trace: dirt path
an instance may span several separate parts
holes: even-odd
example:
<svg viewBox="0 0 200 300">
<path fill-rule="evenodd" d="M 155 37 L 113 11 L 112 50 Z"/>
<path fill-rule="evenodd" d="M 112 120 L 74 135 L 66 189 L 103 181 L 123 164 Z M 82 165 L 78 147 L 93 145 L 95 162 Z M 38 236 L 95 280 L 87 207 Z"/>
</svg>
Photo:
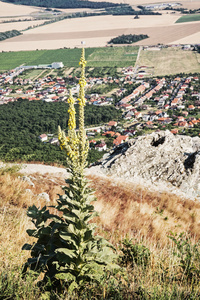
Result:
<svg viewBox="0 0 200 300">
<path fill-rule="evenodd" d="M 68 174 L 65 168 L 63 168 L 51 166 L 39 164 L 10 164 L 6 164 L 2 162 L 0 162 L 0 168 L 6 166 L 18 165 L 21 166 L 20 172 L 26 174 L 34 174 L 32 173 L 46 174 L 46 173 L 55 175 L 56 176 L 68 177 L 67 176 Z"/>
</svg>

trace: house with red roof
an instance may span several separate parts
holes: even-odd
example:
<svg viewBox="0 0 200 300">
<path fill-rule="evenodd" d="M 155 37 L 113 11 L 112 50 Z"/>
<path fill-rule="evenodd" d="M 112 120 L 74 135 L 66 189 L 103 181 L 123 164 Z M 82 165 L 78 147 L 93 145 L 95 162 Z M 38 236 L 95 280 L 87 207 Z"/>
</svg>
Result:
<svg viewBox="0 0 200 300">
<path fill-rule="evenodd" d="M 113 142 L 114 145 L 117 146 L 127 141 L 129 137 L 127 136 L 125 136 L 121 135 L 117 137 Z"/>
<path fill-rule="evenodd" d="M 107 145 L 103 142 L 99 144 L 97 144 L 95 145 L 95 149 L 96 149 L 101 152 L 101 151 L 105 151 L 107 149 Z"/>
<path fill-rule="evenodd" d="M 41 134 L 39 137 L 39 139 L 43 142 L 47 140 L 48 139 L 46 134 Z"/>
<path fill-rule="evenodd" d="M 118 123 L 115 121 L 109 121 L 108 126 L 113 127 L 111 126 L 115 126 L 116 127 Z"/>
</svg>

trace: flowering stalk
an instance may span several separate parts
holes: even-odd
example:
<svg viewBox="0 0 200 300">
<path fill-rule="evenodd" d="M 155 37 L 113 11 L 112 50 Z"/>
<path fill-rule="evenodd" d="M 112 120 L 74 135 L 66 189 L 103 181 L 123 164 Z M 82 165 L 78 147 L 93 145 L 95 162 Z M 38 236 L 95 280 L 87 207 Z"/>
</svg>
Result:
<svg viewBox="0 0 200 300">
<path fill-rule="evenodd" d="M 115 263 L 116 256 L 111 245 L 105 240 L 95 234 L 95 224 L 91 222 L 96 215 L 92 202 L 95 200 L 93 193 L 89 187 L 83 172 L 86 165 L 86 160 L 88 152 L 89 144 L 86 140 L 86 135 L 84 127 L 84 115 L 85 97 L 84 88 L 86 83 L 85 78 L 85 63 L 84 50 L 82 50 L 82 54 L 80 62 L 81 68 L 81 77 L 79 83 L 80 87 L 79 94 L 79 130 L 77 135 L 76 130 L 74 100 L 71 93 L 68 100 L 69 106 L 68 137 L 66 137 L 64 132 L 59 128 L 59 132 L 58 137 L 60 142 L 60 146 L 67 154 L 67 158 L 68 170 L 71 176 L 66 181 L 67 185 L 63 187 L 64 195 L 59 195 L 56 206 L 50 206 L 56 210 L 56 214 L 50 214 L 46 206 L 39 210 L 35 205 L 29 208 L 27 213 L 35 225 L 35 229 L 27 230 L 29 236 L 34 237 L 38 240 L 32 244 L 25 244 L 22 249 L 31 250 L 31 257 L 25 264 L 23 270 L 24 274 L 29 269 L 35 272 L 44 274 L 43 283 L 51 283 L 50 288 L 54 291 L 61 291 L 67 289 L 68 294 L 85 287 L 89 283 L 99 283 L 101 282 L 106 270 L 119 269 Z"/>
<path fill-rule="evenodd" d="M 76 126 L 75 116 L 76 112 L 74 106 L 75 102 L 70 91 L 69 100 L 68 98 L 69 107 L 68 114 L 69 112 L 68 131 L 68 139 L 65 135 L 64 131 L 61 130 L 59 126 L 58 130 L 58 137 L 60 144 L 61 149 L 65 150 L 67 154 L 68 158 L 68 163 L 75 171 L 75 169 L 79 170 L 80 174 L 83 175 L 83 171 L 86 165 L 86 162 L 89 146 L 88 142 L 86 140 L 86 133 L 84 127 L 84 108 L 86 100 L 85 99 L 85 93 L 84 88 L 86 84 L 85 75 L 85 65 L 86 65 L 84 49 L 82 49 L 82 53 L 81 58 L 79 64 L 81 67 L 81 77 L 79 81 L 79 95 L 78 99 L 79 105 L 79 130 L 77 135 L 75 130 Z"/>
</svg>

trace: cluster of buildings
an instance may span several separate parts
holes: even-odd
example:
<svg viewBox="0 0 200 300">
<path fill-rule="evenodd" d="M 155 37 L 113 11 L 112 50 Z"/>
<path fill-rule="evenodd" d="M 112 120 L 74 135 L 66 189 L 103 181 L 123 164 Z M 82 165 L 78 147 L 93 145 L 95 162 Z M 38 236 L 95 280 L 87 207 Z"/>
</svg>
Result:
<svg viewBox="0 0 200 300">
<path fill-rule="evenodd" d="M 136 76 L 133 66 L 123 68 L 121 74 L 117 77 L 87 77 L 86 94 L 88 104 L 100 106 L 115 105 L 116 108 L 122 111 L 120 132 L 116 127 L 115 120 L 100 129 L 102 135 L 101 139 L 94 139 L 95 131 L 91 130 L 87 132 L 89 139 L 93 139 L 92 146 L 101 151 L 107 148 L 104 138 L 109 136 L 113 139 L 113 146 L 119 145 L 135 134 L 137 130 L 165 128 L 170 126 L 173 133 L 177 133 L 186 128 L 192 128 L 199 125 L 200 121 L 198 117 L 198 112 L 200 108 L 200 89 L 199 74 L 196 75 L 168 76 L 161 78 L 141 78 Z M 28 99 L 30 101 L 37 100 L 49 102 L 67 101 L 70 87 L 73 94 L 78 94 L 79 90 L 78 78 L 68 74 L 65 78 L 57 76 L 53 77 L 51 75 L 40 78 L 30 79 L 20 76 L 26 68 L 23 66 L 0 75 L 0 104 L 4 104 L 10 102 L 15 101 L 20 98 Z M 111 85 L 115 84 L 114 92 L 115 97 L 112 95 L 103 96 L 96 93 L 87 93 L 91 88 L 103 85 Z M 58 144 L 57 137 L 50 137 L 43 134 L 39 137 L 42 142 L 49 142 L 53 144 Z M 144 70 L 144 65 L 137 70 Z M 56 65 L 61 67 L 60 63 L 52 63 Z M 112 130 L 108 130 L 108 126 L 112 127 Z M 125 122 L 126 126 L 122 127 Z M 97 127 L 96 132 L 99 132 Z"/>
</svg>

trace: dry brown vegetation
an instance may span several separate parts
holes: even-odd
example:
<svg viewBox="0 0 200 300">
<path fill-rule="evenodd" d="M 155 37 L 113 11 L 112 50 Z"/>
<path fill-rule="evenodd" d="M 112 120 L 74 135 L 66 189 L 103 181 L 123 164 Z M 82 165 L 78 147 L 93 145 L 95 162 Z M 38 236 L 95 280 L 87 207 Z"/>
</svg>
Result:
<svg viewBox="0 0 200 300">
<path fill-rule="evenodd" d="M 99 177 L 90 177 L 91 181 L 91 185 L 95 188 L 95 194 L 98 200 L 95 205 L 96 210 L 100 212 L 100 223 L 106 231 L 111 232 L 120 233 L 121 237 L 128 235 L 133 238 L 137 235 L 146 239 L 155 241 L 161 244 L 167 244 L 169 240 L 168 240 L 167 236 L 172 232 L 180 233 L 185 232 L 189 233 L 198 240 L 200 236 L 200 205 L 199 201 L 194 201 L 186 199 L 182 199 L 174 194 L 169 194 L 165 192 L 159 193 L 161 192 L 150 191 L 139 186 L 129 183 L 116 181 L 111 178 Z"/>
<path fill-rule="evenodd" d="M 26 211 L 27 207 L 34 204 L 38 207 L 42 207 L 46 204 L 44 199 L 38 197 L 39 193 L 46 192 L 50 195 L 51 204 L 55 203 L 54 201 L 62 190 L 60 186 L 64 184 L 63 179 L 55 178 L 52 176 L 38 174 L 34 174 L 31 179 L 36 186 L 32 187 L 26 182 L 21 179 L 22 174 L 14 171 L 12 167 L 0 169 L 0 245 L 1 243 L 0 252 L 1 259 L 0 262 L 0 268 L 4 267 L 8 267 L 14 264 L 18 265 L 22 264 L 29 254 L 21 250 L 23 244 L 31 240 L 26 233 L 26 230 L 32 226 L 30 220 L 26 215 Z"/>
<path fill-rule="evenodd" d="M 90 175 L 88 179 L 91 187 L 95 188 L 97 200 L 94 204 L 100 215 L 96 220 L 98 232 L 114 244 L 119 252 L 119 246 L 124 238 L 133 239 L 133 243 L 146 246 L 150 250 L 151 258 L 147 267 L 134 265 L 133 269 L 128 267 L 125 277 L 120 279 L 123 296 L 115 299 L 150 299 L 160 299 L 160 295 L 165 295 L 162 299 L 169 299 L 174 292 L 180 295 L 194 295 L 194 299 L 198 299 L 199 294 L 197 285 L 190 284 L 180 271 L 178 257 L 171 254 L 176 250 L 172 242 L 167 236 L 174 232 L 178 233 L 183 232 L 192 237 L 193 242 L 197 242 L 200 235 L 200 202 L 188 200 L 171 194 L 150 191 L 139 186 L 105 177 Z M 26 206 L 34 204 L 41 207 L 45 204 L 44 200 L 37 198 L 38 194 L 45 191 L 50 194 L 50 201 L 47 205 L 54 204 L 58 193 L 62 193 L 61 185 L 64 185 L 64 179 L 53 175 L 34 173 L 29 176 L 36 186 L 32 187 L 18 177 L 23 175 L 9 167 L 0 169 L 0 254 L 1 258 L 0 265 L 0 273 L 6 271 L 8 275 L 9 289 L 13 281 L 18 294 L 26 283 L 20 276 L 20 268 L 30 255 L 27 251 L 21 251 L 22 246 L 26 243 L 33 242 L 30 237 L 26 234 L 26 230 L 32 228 L 30 220 L 26 215 Z M 107 278 L 97 292 L 103 299 L 110 299 L 110 286 L 111 282 Z M 39 292 L 34 286 L 32 278 L 30 291 L 24 290 L 25 296 L 19 299 L 40 299 Z M 119 293 L 120 285 L 115 280 L 113 293 Z M 142 288 L 145 293 L 144 298 L 137 298 L 138 293 Z M 148 294 L 154 297 L 154 292 L 159 298 L 149 298 Z M 64 296 L 58 299 L 72 299 Z M 18 287 L 15 282 L 19 282 Z M 7 293 L 5 288 L 4 295 Z"/>
<path fill-rule="evenodd" d="M 117 181 L 107 177 L 89 176 L 90 184 L 96 190 L 95 194 L 98 200 L 94 203 L 95 208 L 100 214 L 97 220 L 99 232 L 107 237 L 115 244 L 123 239 L 127 235 L 131 238 L 143 239 L 152 243 L 158 243 L 164 246 L 169 242 L 168 235 L 171 232 L 188 232 L 197 240 L 200 236 L 200 202 L 184 199 L 172 194 L 153 192 L 136 185 Z M 30 228 L 30 221 L 26 216 L 26 211 L 27 207 L 34 204 L 38 207 L 54 204 L 58 193 L 63 194 L 61 187 L 65 184 L 63 178 L 55 177 L 44 174 L 35 173 L 31 175 L 31 179 L 35 186 L 32 187 L 26 182 L 21 179 L 22 174 L 10 172 L 11 167 L 9 170 L 1 169 L 0 178 L 0 208 L 1 212 L 0 217 L 0 241 L 2 246 L 0 255 L 4 258 L 2 262 L 8 264 L 13 262 L 9 258 L 17 256 L 23 259 L 25 254 L 21 252 L 21 248 L 27 239 L 26 229 Z M 50 197 L 50 203 L 45 203 L 44 199 L 37 197 L 42 192 L 47 192 Z"/>
<path fill-rule="evenodd" d="M 140 55 L 138 63 L 140 65 L 144 65 L 150 67 L 154 67 L 153 75 L 155 76 L 181 73 L 181 72 L 185 73 L 186 71 L 191 73 L 200 72 L 200 63 L 199 65 L 200 58 L 200 54 L 197 53 L 192 51 L 184 51 L 180 49 L 172 48 L 168 48 L 166 49 L 162 49 L 159 51 L 149 51 L 141 50 Z"/>
</svg>

